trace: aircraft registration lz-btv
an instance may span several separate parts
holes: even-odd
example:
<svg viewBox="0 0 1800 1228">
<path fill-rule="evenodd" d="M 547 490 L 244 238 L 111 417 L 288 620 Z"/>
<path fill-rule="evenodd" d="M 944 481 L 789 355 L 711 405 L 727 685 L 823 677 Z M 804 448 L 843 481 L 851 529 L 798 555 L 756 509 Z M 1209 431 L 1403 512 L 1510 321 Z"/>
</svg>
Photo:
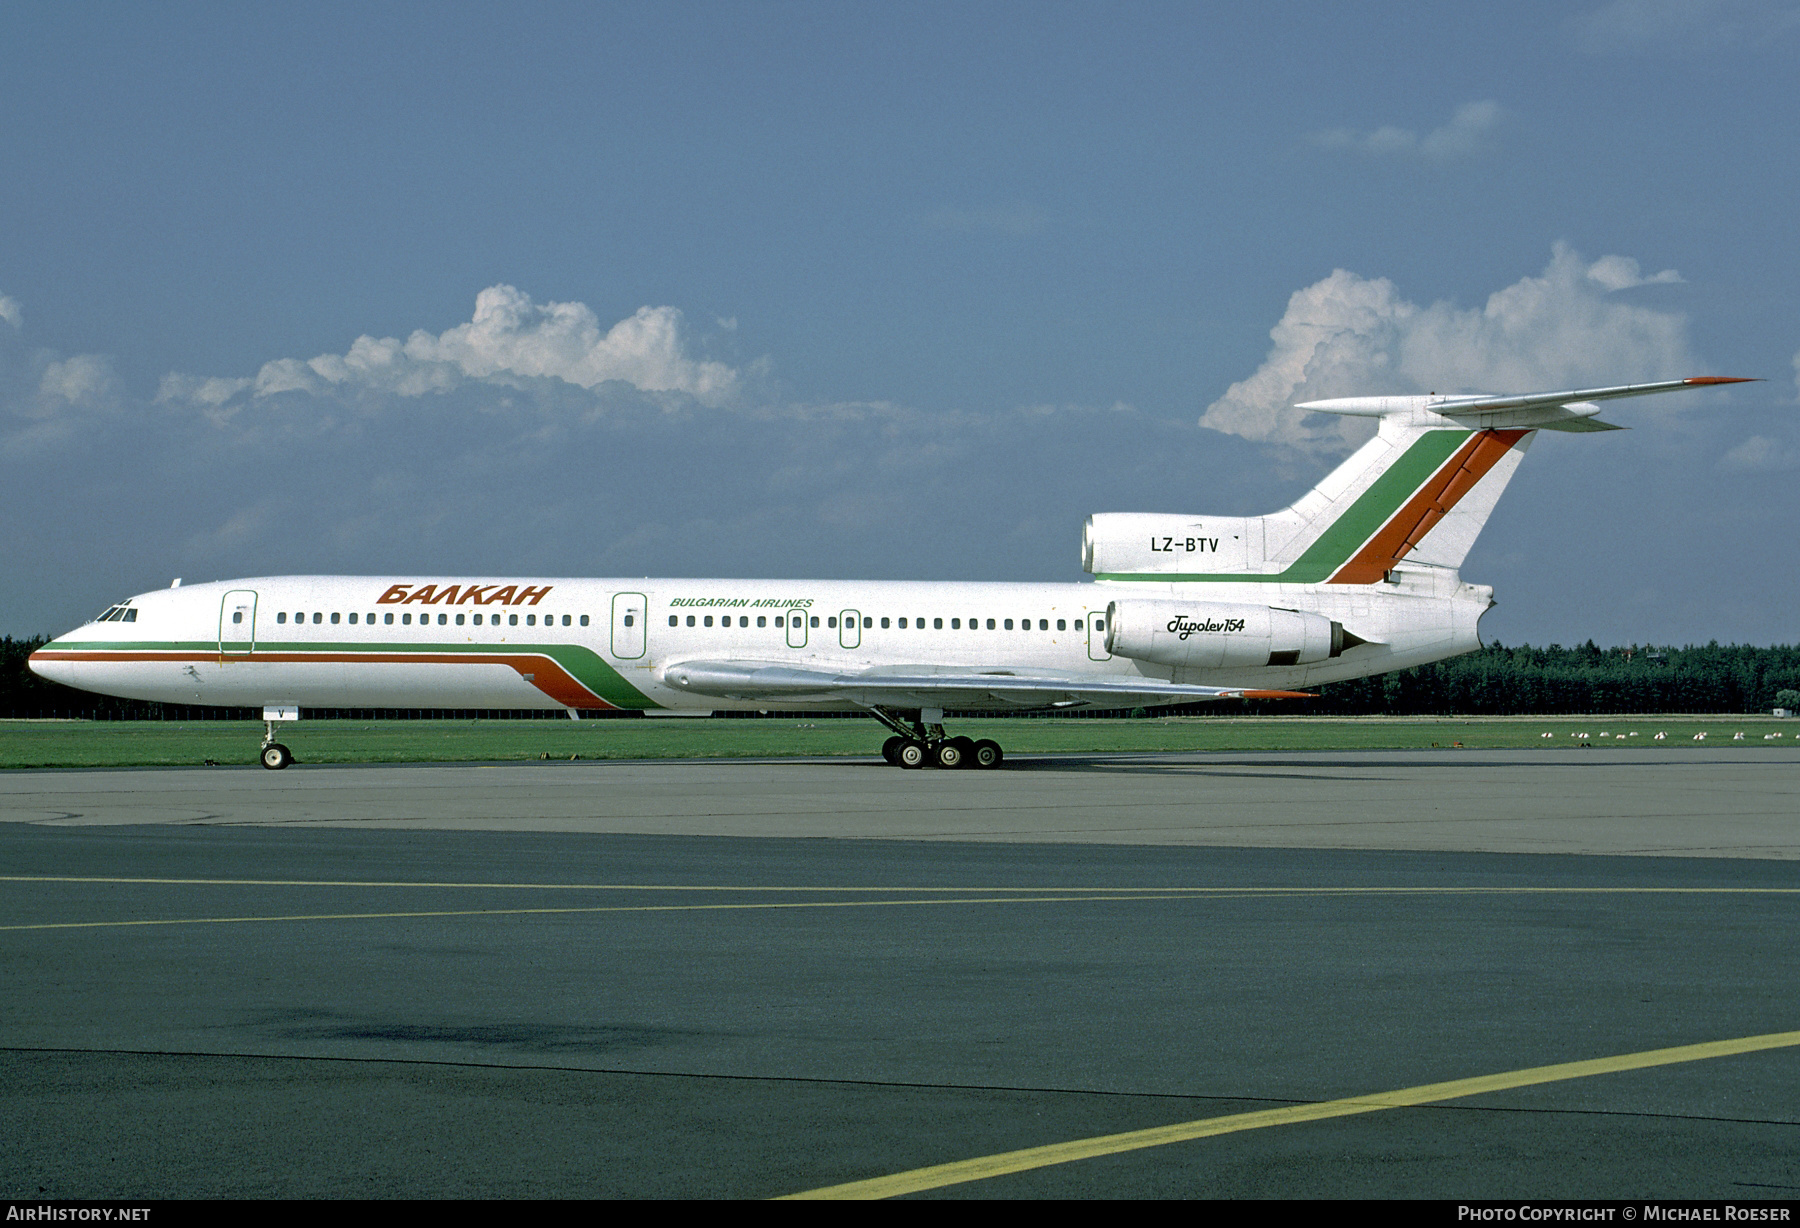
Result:
<svg viewBox="0 0 1800 1228">
<path fill-rule="evenodd" d="M 34 672 L 77 688 L 145 701 L 264 708 L 263 766 L 281 769 L 293 760 L 273 729 L 306 707 L 692 711 L 771 710 L 864 711 L 892 730 L 883 754 L 901 767 L 998 767 L 1003 750 L 994 742 L 944 734 L 943 713 L 1184 704 L 1207 699 L 1297 697 L 1295 688 L 1415 666 L 1478 649 L 1478 619 L 1493 603 L 1492 588 L 1463 582 L 1458 570 L 1537 431 L 1618 430 L 1596 416 L 1606 400 L 1745 380 L 1703 378 L 1528 395 L 1362 397 L 1310 402 L 1299 408 L 1379 419 L 1378 434 L 1290 508 L 1249 518 L 1133 513 L 1092 515 L 1085 524 L 1081 556 L 1092 581 L 1072 584 L 813 581 L 294 576 L 177 586 L 132 597 L 31 655 Z"/>
</svg>

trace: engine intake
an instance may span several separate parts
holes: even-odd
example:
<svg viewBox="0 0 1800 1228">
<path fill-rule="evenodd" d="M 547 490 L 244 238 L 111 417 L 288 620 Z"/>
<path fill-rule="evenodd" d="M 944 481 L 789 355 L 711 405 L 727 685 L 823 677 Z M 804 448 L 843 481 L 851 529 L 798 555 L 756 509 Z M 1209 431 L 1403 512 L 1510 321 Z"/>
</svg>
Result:
<svg viewBox="0 0 1800 1228">
<path fill-rule="evenodd" d="M 1303 665 L 1334 658 L 1347 648 L 1366 641 L 1345 632 L 1341 624 L 1320 615 L 1267 607 L 1224 602 L 1115 601 L 1108 606 L 1106 649 L 1116 656 L 1186 668 L 1205 668 Z"/>
</svg>

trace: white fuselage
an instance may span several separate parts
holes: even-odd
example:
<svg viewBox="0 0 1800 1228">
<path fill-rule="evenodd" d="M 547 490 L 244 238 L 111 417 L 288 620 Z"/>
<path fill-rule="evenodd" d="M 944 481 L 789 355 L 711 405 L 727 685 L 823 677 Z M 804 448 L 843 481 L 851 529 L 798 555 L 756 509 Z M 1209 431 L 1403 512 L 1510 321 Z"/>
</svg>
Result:
<svg viewBox="0 0 1800 1228">
<path fill-rule="evenodd" d="M 1383 672 L 1467 652 L 1479 645 L 1475 623 L 1491 602 L 1488 590 L 1463 584 L 1446 568 L 1401 568 L 1390 583 L 1348 586 L 1247 583 L 1009 583 L 308 576 L 254 578 L 150 591 L 45 646 L 31 661 L 38 673 L 79 688 L 144 700 L 237 707 L 706 710 L 787 708 L 854 709 L 842 700 L 781 703 L 685 693 L 665 682 L 665 671 L 686 661 L 723 661 L 846 672 L 905 667 L 914 673 L 1001 667 L 1070 678 L 1144 678 L 1222 686 L 1294 687 Z M 1199 671 L 1112 656 L 1107 651 L 1104 624 L 1110 602 L 1174 597 L 1205 602 L 1248 602 L 1324 615 L 1366 641 L 1326 662 Z"/>
</svg>

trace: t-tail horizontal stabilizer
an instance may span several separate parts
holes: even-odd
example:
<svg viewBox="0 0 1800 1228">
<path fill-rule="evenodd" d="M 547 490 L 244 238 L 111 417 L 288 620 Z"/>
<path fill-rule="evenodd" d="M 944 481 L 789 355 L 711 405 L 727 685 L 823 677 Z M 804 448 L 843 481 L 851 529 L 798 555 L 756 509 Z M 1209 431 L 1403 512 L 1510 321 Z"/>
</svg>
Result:
<svg viewBox="0 0 1800 1228">
<path fill-rule="evenodd" d="M 1417 421 L 1433 416 L 1481 429 L 1525 428 L 1582 431 L 1625 429 L 1596 419 L 1602 401 L 1700 387 L 1758 381 L 1739 377 L 1694 377 L 1680 380 L 1519 395 L 1481 394 L 1335 398 L 1298 404 L 1295 408 L 1343 415 L 1387 418 L 1396 417 Z"/>
</svg>

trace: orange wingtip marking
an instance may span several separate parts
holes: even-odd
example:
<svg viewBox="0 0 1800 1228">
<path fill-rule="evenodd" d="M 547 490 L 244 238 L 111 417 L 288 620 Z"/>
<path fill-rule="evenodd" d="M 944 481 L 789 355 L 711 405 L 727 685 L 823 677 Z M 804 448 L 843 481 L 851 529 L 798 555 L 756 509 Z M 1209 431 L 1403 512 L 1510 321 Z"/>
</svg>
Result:
<svg viewBox="0 0 1800 1228">
<path fill-rule="evenodd" d="M 1308 693 L 1274 690 L 1246 690 L 1241 693 L 1241 697 L 1247 699 L 1297 699 L 1316 698 L 1316 694 Z"/>
<path fill-rule="evenodd" d="M 1695 377 L 1684 379 L 1683 383 L 1692 386 L 1699 386 L 1728 384 L 1742 382 L 1763 382 L 1757 377 Z"/>
</svg>

